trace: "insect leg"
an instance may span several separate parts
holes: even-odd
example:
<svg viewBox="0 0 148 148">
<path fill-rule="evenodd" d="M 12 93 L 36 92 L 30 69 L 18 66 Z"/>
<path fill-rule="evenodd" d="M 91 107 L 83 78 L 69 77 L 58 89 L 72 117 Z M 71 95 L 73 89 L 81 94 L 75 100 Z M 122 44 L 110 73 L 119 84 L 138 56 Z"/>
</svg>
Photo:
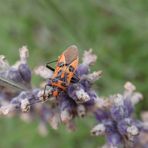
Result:
<svg viewBox="0 0 148 148">
<path fill-rule="evenodd" d="M 72 83 L 76 83 L 80 81 L 78 80 L 73 77 L 70 82 Z"/>
<path fill-rule="evenodd" d="M 48 64 L 50 64 L 58 61 L 59 60 L 56 60 L 46 63 L 46 67 L 51 70 L 54 71 L 56 70 Z"/>
<path fill-rule="evenodd" d="M 79 82 L 80 78 L 75 74 L 74 73 L 74 78 L 78 80 Z"/>
<path fill-rule="evenodd" d="M 46 88 L 48 85 L 47 83 L 44 88 L 43 98 L 43 102 L 44 101 L 48 100 L 46 98 L 49 96 L 46 96 L 45 90 L 46 92 Z"/>
</svg>

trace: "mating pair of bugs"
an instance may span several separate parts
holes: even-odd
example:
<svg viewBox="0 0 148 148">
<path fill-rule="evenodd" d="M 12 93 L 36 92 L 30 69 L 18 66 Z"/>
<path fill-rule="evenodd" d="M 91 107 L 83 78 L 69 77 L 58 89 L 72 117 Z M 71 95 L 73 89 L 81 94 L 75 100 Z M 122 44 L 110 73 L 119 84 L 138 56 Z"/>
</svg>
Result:
<svg viewBox="0 0 148 148">
<path fill-rule="evenodd" d="M 66 90 L 70 83 L 75 83 L 79 81 L 79 79 L 77 75 L 75 73 L 76 69 L 77 69 L 79 57 L 78 55 L 78 51 L 77 47 L 73 45 L 73 46 L 68 47 L 58 58 L 56 61 L 53 61 L 46 64 L 46 67 L 53 71 L 53 74 L 51 78 L 49 78 L 49 80 L 47 84 L 45 85 L 43 97 L 44 98 L 48 97 L 46 96 L 45 95 L 46 87 L 48 86 L 52 88 L 50 92 L 48 93 L 52 96 L 57 97 L 62 91 L 66 91 Z M 8 87 L 22 90 L 22 87 L 15 83 L 1 77 L 0 78 L 0 85 L 4 85 Z M 57 62 L 55 69 L 50 66 L 51 62 L 52 64 L 53 62 Z"/>
</svg>

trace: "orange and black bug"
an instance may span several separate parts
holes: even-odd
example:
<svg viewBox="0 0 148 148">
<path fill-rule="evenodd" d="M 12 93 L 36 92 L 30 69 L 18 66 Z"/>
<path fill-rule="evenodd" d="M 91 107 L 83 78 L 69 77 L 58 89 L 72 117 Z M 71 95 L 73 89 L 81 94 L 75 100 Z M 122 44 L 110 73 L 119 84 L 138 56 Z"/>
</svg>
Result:
<svg viewBox="0 0 148 148">
<path fill-rule="evenodd" d="M 74 83 L 79 81 L 79 79 L 76 75 L 75 72 L 77 68 L 78 64 L 79 57 L 78 56 L 78 50 L 76 46 L 70 46 L 59 56 L 57 62 L 56 67 L 55 69 L 50 66 L 49 64 L 53 63 L 51 62 L 47 63 L 46 66 L 48 68 L 53 71 L 54 71 L 52 78 L 50 78 L 48 84 L 46 84 L 44 91 L 44 95 L 45 93 L 46 86 L 50 86 L 52 87 L 52 91 L 51 95 L 55 97 L 57 97 L 61 91 L 66 91 L 66 90 L 70 83 Z M 55 62 L 54 60 L 53 62 Z"/>
</svg>

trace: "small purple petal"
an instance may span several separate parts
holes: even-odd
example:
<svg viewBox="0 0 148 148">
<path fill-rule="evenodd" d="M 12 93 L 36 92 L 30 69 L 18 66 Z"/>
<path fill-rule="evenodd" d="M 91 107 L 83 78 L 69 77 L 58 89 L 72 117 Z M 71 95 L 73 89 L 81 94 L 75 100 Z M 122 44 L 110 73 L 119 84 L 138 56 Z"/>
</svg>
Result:
<svg viewBox="0 0 148 148">
<path fill-rule="evenodd" d="M 124 99 L 124 105 L 128 111 L 128 116 L 131 116 L 132 112 L 133 114 L 134 109 L 132 104 L 130 100 L 126 99 L 125 101 Z"/>
<path fill-rule="evenodd" d="M 87 92 L 90 98 L 90 100 L 84 103 L 85 105 L 85 106 L 89 107 L 94 105 L 95 101 L 95 100 L 97 97 L 96 92 L 92 90 L 91 90 L 87 91 Z"/>
<path fill-rule="evenodd" d="M 98 109 L 94 114 L 95 114 L 96 120 L 102 122 L 100 121 L 107 120 L 109 117 L 109 112 L 105 110 Z"/>
<path fill-rule="evenodd" d="M 110 110 L 112 118 L 116 121 L 119 121 L 125 118 L 128 118 L 130 116 L 130 112 L 129 114 L 128 110 L 126 106 L 113 106 Z"/>
<path fill-rule="evenodd" d="M 135 127 L 136 129 L 134 130 L 138 131 L 136 133 L 140 131 L 142 129 L 142 125 L 140 121 L 131 119 L 132 118 L 126 118 L 122 120 L 118 123 L 118 125 L 117 126 L 119 131 L 121 135 L 127 135 L 128 133 L 127 132 L 129 131 L 127 131 L 129 127 Z"/>
<path fill-rule="evenodd" d="M 117 123 L 119 124 L 117 126 L 119 131 L 121 135 L 126 135 L 127 131 L 127 128 L 130 123 L 131 125 L 131 121 L 132 122 L 130 118 L 125 118 L 127 119 L 124 119 Z"/>
<path fill-rule="evenodd" d="M 11 80 L 17 83 L 21 83 L 23 80 L 21 74 L 18 72 L 19 71 L 13 68 L 10 68 L 8 72 L 7 78 L 10 80 Z"/>
<path fill-rule="evenodd" d="M 122 140 L 122 138 L 120 134 L 116 133 L 112 133 L 107 135 L 107 140 L 109 144 L 113 146 L 117 146 L 121 144 Z"/>
<path fill-rule="evenodd" d="M 107 135 L 108 134 L 117 132 L 116 122 L 115 124 L 115 122 L 108 119 L 109 120 L 103 120 L 102 122 L 105 126 Z"/>
<path fill-rule="evenodd" d="M 27 64 L 20 64 L 18 69 L 20 73 L 21 76 L 25 82 L 30 83 L 31 79 L 31 71 L 28 66 Z"/>
<path fill-rule="evenodd" d="M 72 98 L 76 97 L 75 96 L 75 92 L 77 89 L 77 85 L 76 84 L 72 84 L 68 86 L 68 91 L 67 91 L 69 96 Z"/>
<path fill-rule="evenodd" d="M 58 98 L 59 98 L 59 104 L 60 110 L 66 110 L 64 109 L 72 110 L 73 110 L 73 109 L 76 105 L 74 101 L 65 93 L 64 92 L 60 94 Z"/>
<path fill-rule="evenodd" d="M 85 90 L 83 86 L 80 84 L 71 84 L 68 88 L 68 95 L 77 103 L 82 103 L 86 102 L 90 100 L 90 98 L 88 94 Z"/>
<path fill-rule="evenodd" d="M 76 72 L 79 76 L 81 76 L 85 74 L 88 74 L 89 72 L 89 66 L 85 64 L 80 64 L 77 69 Z"/>
<path fill-rule="evenodd" d="M 63 94 L 62 92 L 58 98 L 59 100 L 59 105 L 60 113 L 61 121 L 66 124 L 67 123 L 75 116 L 76 112 L 76 105 L 74 101 L 65 93 L 63 91 Z"/>
<path fill-rule="evenodd" d="M 80 84 L 83 86 L 86 91 L 90 89 L 92 84 L 90 83 L 91 82 L 86 79 L 82 79 L 81 81 L 80 79 Z"/>
</svg>

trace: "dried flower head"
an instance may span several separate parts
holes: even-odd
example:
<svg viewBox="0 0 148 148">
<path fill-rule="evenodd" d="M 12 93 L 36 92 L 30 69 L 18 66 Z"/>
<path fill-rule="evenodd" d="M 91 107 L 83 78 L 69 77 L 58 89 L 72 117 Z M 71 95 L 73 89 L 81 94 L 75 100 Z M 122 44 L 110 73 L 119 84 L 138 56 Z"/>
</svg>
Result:
<svg viewBox="0 0 148 148">
<path fill-rule="evenodd" d="M 22 100 L 21 101 L 21 108 L 22 112 L 28 112 L 30 109 L 30 104 L 28 99 L 26 98 Z"/>
<path fill-rule="evenodd" d="M 7 70 L 9 68 L 9 64 L 4 55 L 0 55 L 0 70 L 3 71 Z"/>
<path fill-rule="evenodd" d="M 105 128 L 104 124 L 100 124 L 96 125 L 91 131 L 91 134 L 97 136 L 105 134 L 105 132 L 106 128 Z"/>
<path fill-rule="evenodd" d="M 96 55 L 92 53 L 92 49 L 88 49 L 90 50 L 84 52 L 83 59 L 82 57 L 83 64 L 89 65 L 93 65 L 96 61 L 97 60 L 97 56 Z"/>
<path fill-rule="evenodd" d="M 132 92 L 136 90 L 136 87 L 130 82 L 126 82 L 124 86 L 124 88 L 128 91 Z"/>
<path fill-rule="evenodd" d="M 20 60 L 22 63 L 26 63 L 27 61 L 28 56 L 29 58 L 29 52 L 27 48 L 27 46 L 23 46 L 23 47 L 19 49 L 20 56 Z"/>
<path fill-rule="evenodd" d="M 40 66 L 34 69 L 35 74 L 40 76 L 45 79 L 47 79 L 51 77 L 53 73 L 52 71 L 48 69 L 44 66 Z"/>
</svg>

